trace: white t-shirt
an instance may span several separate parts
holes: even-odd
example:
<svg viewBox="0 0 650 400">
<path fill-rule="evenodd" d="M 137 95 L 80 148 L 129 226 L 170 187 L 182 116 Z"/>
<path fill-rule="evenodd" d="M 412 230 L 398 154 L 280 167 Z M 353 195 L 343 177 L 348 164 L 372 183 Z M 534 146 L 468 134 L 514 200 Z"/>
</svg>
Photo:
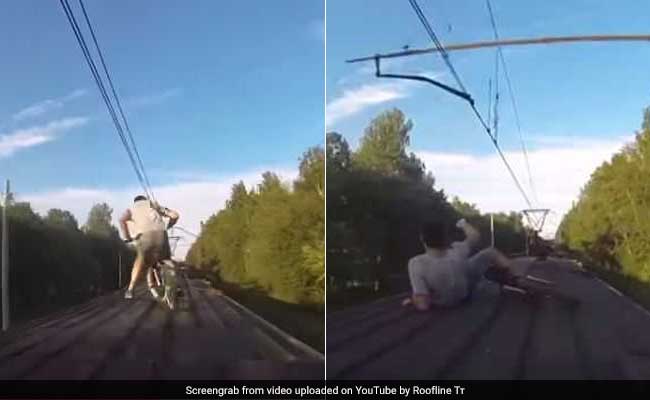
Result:
<svg viewBox="0 0 650 400">
<path fill-rule="evenodd" d="M 470 251 L 470 245 L 465 242 L 456 242 L 440 256 L 428 251 L 409 260 L 408 268 L 413 294 L 426 294 L 431 296 L 432 305 L 453 305 L 466 297 L 468 290 L 467 270 L 468 258 Z"/>
<path fill-rule="evenodd" d="M 152 208 L 151 203 L 147 200 L 142 200 L 135 203 L 131 210 L 131 219 L 134 225 L 132 234 L 137 233 L 142 233 L 152 231 L 165 231 L 165 223 L 161 215 L 156 210 Z"/>
</svg>

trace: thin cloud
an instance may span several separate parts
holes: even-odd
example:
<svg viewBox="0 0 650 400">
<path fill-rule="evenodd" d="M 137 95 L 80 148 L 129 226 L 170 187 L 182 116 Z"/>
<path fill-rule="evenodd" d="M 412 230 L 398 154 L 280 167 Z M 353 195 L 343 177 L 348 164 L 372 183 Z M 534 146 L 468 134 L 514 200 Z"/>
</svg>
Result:
<svg viewBox="0 0 650 400">
<path fill-rule="evenodd" d="M 127 105 L 133 108 L 147 107 L 161 104 L 169 100 L 181 95 L 182 91 L 180 88 L 173 88 L 160 92 L 131 98 L 126 101 Z"/>
<path fill-rule="evenodd" d="M 581 189 L 587 182 L 595 168 L 611 158 L 628 140 L 622 137 L 607 140 L 593 138 L 583 140 L 581 146 L 567 145 L 561 146 L 554 139 L 552 145 L 540 146 L 528 152 L 532 171 L 533 179 L 540 204 L 533 205 L 550 208 L 553 212 L 546 225 L 543 234 L 548 237 L 553 236 L 563 216 L 569 209 L 573 201 L 577 200 Z M 436 186 L 443 189 L 447 194 L 459 196 L 463 200 L 477 205 L 483 212 L 520 211 L 527 206 L 497 154 L 474 155 L 417 151 L 417 155 L 422 159 L 428 170 L 432 172 L 436 180 Z M 525 172 L 525 162 L 521 153 L 517 151 L 506 151 L 505 155 L 509 160 L 528 194 L 531 198 Z"/>
<path fill-rule="evenodd" d="M 26 119 L 37 117 L 49 112 L 62 108 L 68 102 L 83 96 L 88 92 L 84 89 L 78 89 L 63 97 L 62 97 L 40 101 L 20 110 L 12 116 L 14 121 L 22 121 Z"/>
<path fill-rule="evenodd" d="M 310 22 L 308 26 L 308 33 L 314 38 L 321 41 L 325 41 L 325 24 L 323 19 L 318 19 Z"/>
<path fill-rule="evenodd" d="M 260 168 L 255 170 L 213 179 L 187 181 L 161 186 L 154 186 L 153 191 L 157 200 L 162 204 L 178 211 L 180 215 L 179 225 L 190 231 L 199 234 L 201 227 L 201 223 L 224 207 L 231 194 L 232 186 L 242 180 L 249 189 L 261 182 L 261 176 L 267 169 Z M 34 210 L 44 216 L 50 208 L 58 208 L 69 210 L 81 224 L 85 223 L 89 212 L 92 206 L 97 203 L 106 202 L 113 208 L 113 223 L 116 224 L 117 220 L 123 211 L 132 204 L 132 200 L 135 195 L 141 194 L 141 189 L 136 186 L 124 188 L 65 188 L 44 192 L 21 195 L 18 200 L 29 202 Z M 179 243 L 174 256 L 178 259 L 184 259 L 186 254 L 195 238 L 177 229 L 173 234 L 182 238 Z M 293 181 L 298 175 L 298 170 L 269 168 L 274 171 L 286 182 Z"/>
<path fill-rule="evenodd" d="M 0 134 L 0 158 L 5 158 L 10 156 L 20 150 L 36 146 L 55 140 L 58 135 L 69 130 L 86 124 L 89 119 L 82 117 L 75 117 L 73 118 L 67 118 L 51 122 L 46 125 L 42 125 L 13 131 L 6 134 Z"/>
<path fill-rule="evenodd" d="M 89 92 L 85 89 L 77 89 L 69 94 L 63 98 L 64 103 L 65 102 L 79 98 L 84 96 Z"/>
<path fill-rule="evenodd" d="M 328 126 L 334 123 L 351 116 L 357 114 L 370 107 L 387 102 L 407 97 L 408 95 L 405 85 L 401 84 L 390 84 L 380 83 L 378 84 L 367 84 L 356 88 L 343 91 L 342 95 L 329 102 L 326 109 L 326 123 Z"/>
<path fill-rule="evenodd" d="M 158 169 L 154 169 L 151 171 L 153 176 L 156 176 L 165 181 L 177 183 L 205 182 L 214 181 L 229 180 L 234 174 L 226 172 L 222 173 L 217 173 L 200 170 L 191 170 L 171 171 Z M 279 166 L 272 166 L 267 168 L 261 167 L 256 169 L 257 172 L 246 174 L 247 179 L 254 180 L 257 176 L 261 176 L 264 171 L 272 171 L 280 176 L 295 178 L 295 170 L 291 168 Z"/>
<path fill-rule="evenodd" d="M 534 147 L 575 148 L 580 148 L 598 146 L 604 142 L 608 142 L 601 137 L 597 138 L 593 137 L 576 136 L 568 135 L 532 135 L 528 141 L 529 144 Z M 617 142 L 628 142 L 634 140 L 634 135 L 607 135 L 602 137 L 608 137 Z"/>
<path fill-rule="evenodd" d="M 343 93 L 327 103 L 326 118 L 326 124 L 329 126 L 341 120 L 362 112 L 367 109 L 376 105 L 409 97 L 412 92 L 423 86 L 421 83 L 417 83 L 411 80 L 403 80 L 397 81 L 393 80 L 389 83 L 384 80 L 378 80 L 375 76 L 375 65 L 371 62 L 361 64 L 348 75 L 337 80 L 336 84 Z M 404 59 L 387 59 L 382 61 L 382 71 L 421 76 L 439 80 L 446 76 L 446 72 L 430 69 L 425 69 L 416 65 L 411 61 Z"/>
</svg>

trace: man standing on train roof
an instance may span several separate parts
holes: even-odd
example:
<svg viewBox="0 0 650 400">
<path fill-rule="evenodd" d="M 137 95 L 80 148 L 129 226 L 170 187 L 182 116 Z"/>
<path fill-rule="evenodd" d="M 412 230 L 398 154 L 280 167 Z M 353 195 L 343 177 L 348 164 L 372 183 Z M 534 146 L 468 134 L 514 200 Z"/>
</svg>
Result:
<svg viewBox="0 0 650 400">
<path fill-rule="evenodd" d="M 154 286 L 153 268 L 159 261 L 171 259 L 171 252 L 167 230 L 177 223 L 179 216 L 178 212 L 162 206 L 142 195 L 134 197 L 134 203 L 132 207 L 126 210 L 120 219 L 120 227 L 126 242 L 136 241 L 137 256 L 134 262 L 129 285 L 125 294 L 126 299 L 133 299 L 133 292 L 144 267 L 148 270 L 147 279 L 148 285 L 153 296 L 158 299 L 159 295 Z M 132 222 L 137 235 L 133 238 L 126 222 Z M 166 225 L 164 218 L 169 218 Z"/>
</svg>

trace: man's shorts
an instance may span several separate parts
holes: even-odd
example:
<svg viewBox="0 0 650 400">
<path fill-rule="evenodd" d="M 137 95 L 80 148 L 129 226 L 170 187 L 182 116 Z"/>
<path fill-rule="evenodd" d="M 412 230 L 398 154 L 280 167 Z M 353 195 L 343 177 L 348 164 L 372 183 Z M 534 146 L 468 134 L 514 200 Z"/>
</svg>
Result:
<svg viewBox="0 0 650 400">
<path fill-rule="evenodd" d="M 161 260 L 167 259 L 171 258 L 171 254 L 168 236 L 166 231 L 162 230 L 158 231 L 152 231 L 144 232 L 138 236 L 136 250 L 137 248 L 138 257 L 144 258 L 146 264 L 153 264 Z"/>
</svg>

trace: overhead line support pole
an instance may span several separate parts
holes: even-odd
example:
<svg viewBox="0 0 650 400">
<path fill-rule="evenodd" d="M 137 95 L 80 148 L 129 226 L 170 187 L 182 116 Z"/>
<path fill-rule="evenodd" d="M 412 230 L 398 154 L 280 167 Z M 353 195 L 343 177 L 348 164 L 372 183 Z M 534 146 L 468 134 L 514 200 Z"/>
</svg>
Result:
<svg viewBox="0 0 650 400">
<path fill-rule="evenodd" d="M 412 80 L 420 81 L 424 82 L 429 83 L 448 92 L 469 102 L 472 107 L 475 103 L 473 98 L 467 93 L 453 88 L 449 86 L 430 78 L 422 76 L 412 75 L 393 74 L 389 74 L 381 73 L 380 68 L 380 58 L 378 55 L 375 59 L 375 65 L 376 69 L 375 76 L 382 78 L 390 78 Z"/>
<path fill-rule="evenodd" d="M 2 212 L 2 245 L 1 249 L 2 273 L 2 330 L 7 331 L 10 323 L 9 290 L 9 251 L 8 246 L 9 240 L 7 212 L 11 198 L 10 191 L 10 181 L 7 179 Z"/>
<path fill-rule="evenodd" d="M 457 44 L 453 44 L 444 46 L 445 51 L 454 51 L 471 50 L 503 46 L 516 46 L 529 45 L 552 44 L 579 42 L 617 42 L 621 41 L 630 42 L 641 41 L 650 42 L 650 34 L 640 34 L 638 35 L 598 35 L 576 36 L 565 36 L 517 39 L 506 39 Z M 440 52 L 436 46 L 430 48 L 414 49 L 363 57 L 347 60 L 348 63 L 371 61 L 377 57 L 382 58 L 394 58 Z"/>
</svg>

